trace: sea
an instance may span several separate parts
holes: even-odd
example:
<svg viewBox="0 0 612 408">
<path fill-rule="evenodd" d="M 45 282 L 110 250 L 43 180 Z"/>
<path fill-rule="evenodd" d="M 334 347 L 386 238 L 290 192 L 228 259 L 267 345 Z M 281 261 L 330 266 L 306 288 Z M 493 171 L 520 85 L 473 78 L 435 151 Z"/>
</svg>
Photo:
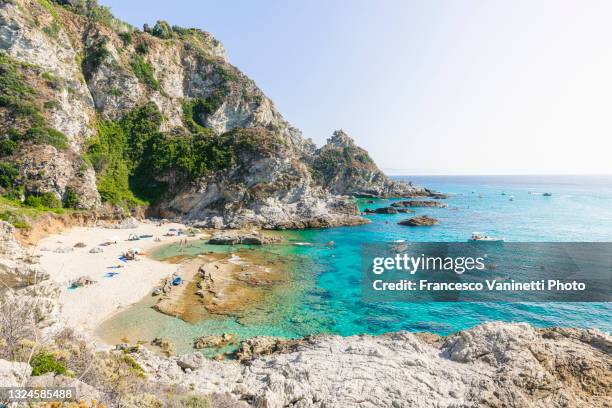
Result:
<svg viewBox="0 0 612 408">
<path fill-rule="evenodd" d="M 187 251 L 192 255 L 209 251 L 237 252 L 248 250 L 267 251 L 270 257 L 292 257 L 291 283 L 271 291 L 268 300 L 237 316 L 212 316 L 194 324 L 153 311 L 150 297 L 103 323 L 97 330 L 98 336 L 113 342 L 122 336 L 145 341 L 158 337 L 172 341 L 180 352 L 188 351 L 195 337 L 215 333 L 232 333 L 241 339 L 257 336 L 278 336 L 292 338 L 321 333 L 328 333 L 346 336 L 365 333 L 373 335 L 397 331 L 425 331 L 445 335 L 489 321 L 524 322 L 540 327 L 556 326 L 594 328 L 610 333 L 612 329 L 612 303 L 532 303 L 498 302 L 477 303 L 457 302 L 414 303 L 400 302 L 365 302 L 361 295 L 361 244 L 403 241 L 410 242 L 464 242 L 476 231 L 491 236 L 504 238 L 506 242 L 612 242 L 612 176 L 401 176 L 394 179 L 411 182 L 448 195 L 446 208 L 416 208 L 416 215 L 426 214 L 440 220 L 437 226 L 414 228 L 398 225 L 408 214 L 383 214 L 367 215 L 371 223 L 358 226 L 284 232 L 285 244 L 256 248 L 211 246 L 203 242 L 191 246 Z M 361 209 L 389 206 L 394 200 L 375 199 L 357 199 Z M 184 252 L 185 248 L 175 245 L 162 248 L 155 256 L 161 259 Z"/>
</svg>

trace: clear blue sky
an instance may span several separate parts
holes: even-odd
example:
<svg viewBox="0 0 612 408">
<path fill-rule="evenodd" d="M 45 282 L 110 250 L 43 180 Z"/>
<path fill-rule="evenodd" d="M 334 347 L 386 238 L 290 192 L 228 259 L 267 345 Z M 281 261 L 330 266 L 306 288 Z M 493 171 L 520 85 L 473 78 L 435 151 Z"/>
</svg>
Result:
<svg viewBox="0 0 612 408">
<path fill-rule="evenodd" d="M 320 145 L 335 129 L 344 128 L 391 174 L 481 174 L 612 173 L 611 147 L 612 51 L 612 2 L 536 0 L 499 1 L 321 0 L 285 1 L 101 0 L 102 4 L 110 6 L 117 17 L 137 26 L 163 19 L 182 26 L 197 27 L 210 32 L 226 46 L 231 62 L 256 81 L 288 120 Z"/>
</svg>

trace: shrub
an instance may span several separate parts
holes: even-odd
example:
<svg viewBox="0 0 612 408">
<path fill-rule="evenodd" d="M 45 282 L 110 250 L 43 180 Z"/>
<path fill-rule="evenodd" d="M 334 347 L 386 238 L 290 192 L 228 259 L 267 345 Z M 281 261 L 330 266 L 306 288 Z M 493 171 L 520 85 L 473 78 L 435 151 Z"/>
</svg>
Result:
<svg viewBox="0 0 612 408">
<path fill-rule="evenodd" d="M 125 47 L 126 46 L 132 44 L 133 38 L 132 33 L 127 31 L 125 32 L 119 33 L 119 37 L 120 37 Z"/>
<path fill-rule="evenodd" d="M 148 151 L 151 141 L 157 134 L 163 118 L 156 105 L 150 102 L 129 112 L 121 121 L 104 121 L 99 123 L 97 136 L 91 143 L 87 150 L 87 160 L 92 163 L 98 177 L 98 190 L 104 200 L 122 206 L 132 207 L 144 204 L 142 200 L 135 196 L 133 192 L 137 192 L 139 196 L 148 200 L 155 200 L 166 190 L 155 182 L 148 162 Z"/>
<path fill-rule="evenodd" d="M 27 195 L 24 203 L 28 206 L 43 209 L 47 208 L 52 209 L 57 208 L 61 208 L 62 204 L 60 200 L 55 193 L 49 192 L 38 194 L 31 194 Z"/>
<path fill-rule="evenodd" d="M 45 109 L 58 109 L 61 107 L 60 103 L 56 100 L 47 100 L 49 101 L 45 101 L 43 105 Z"/>
<path fill-rule="evenodd" d="M 66 136 L 61 132 L 49 127 L 32 127 L 27 131 L 25 135 L 25 139 L 30 141 L 36 144 L 46 144 L 51 145 L 59 149 L 68 149 L 68 140 Z"/>
<path fill-rule="evenodd" d="M 46 352 L 40 352 L 33 357 L 30 363 L 33 369 L 32 372 L 32 376 L 39 376 L 48 373 L 53 373 L 62 375 L 66 373 L 66 369 L 64 365 L 56 359 L 54 355 L 50 353 Z"/>
<path fill-rule="evenodd" d="M 55 20 L 41 30 L 54 39 L 57 39 L 59 35 L 60 29 L 61 31 L 61 25 Z"/>
<path fill-rule="evenodd" d="M 76 209 L 78 206 L 79 197 L 76 191 L 73 187 L 67 187 L 65 193 L 64 201 L 63 206 L 66 208 L 71 208 Z"/>
<path fill-rule="evenodd" d="M 205 126 L 203 118 L 217 111 L 223 103 L 228 93 L 228 89 L 222 87 L 215 91 L 212 95 L 207 98 L 200 97 L 189 100 L 184 100 L 182 104 L 183 113 L 183 117 L 186 125 L 191 131 L 196 132 L 201 131 Z"/>
<path fill-rule="evenodd" d="M 30 226 L 27 220 L 24 215 L 17 213 L 13 211 L 4 211 L 0 213 L 0 219 L 7 222 L 11 224 L 16 228 L 23 229 L 29 228 Z"/>
<path fill-rule="evenodd" d="M 173 31 L 170 25 L 165 21 L 161 20 L 162 21 L 157 21 L 153 28 L 150 31 L 151 34 L 159 38 L 165 39 L 169 39 L 173 37 Z"/>
<path fill-rule="evenodd" d="M 184 397 L 181 402 L 183 407 L 188 408 L 211 408 L 212 406 L 211 398 L 209 396 L 195 395 L 189 395 Z"/>
<path fill-rule="evenodd" d="M 15 181 L 19 175 L 19 171 L 15 167 L 13 164 L 5 162 L 0 162 L 0 187 L 7 189 L 13 188 Z"/>
<path fill-rule="evenodd" d="M 82 61 L 81 65 L 84 76 L 86 80 L 90 80 L 93 74 L 100 66 L 106 58 L 110 55 L 109 51 L 105 48 L 105 41 L 101 41 L 103 42 L 93 45 L 86 50 L 86 54 Z"/>
<path fill-rule="evenodd" d="M 114 18 L 109 8 L 104 6 L 99 5 L 96 0 L 88 0 L 87 5 L 88 9 L 87 14 L 88 17 L 95 22 L 107 25 L 111 25 Z"/>
<path fill-rule="evenodd" d="M 154 75 L 152 67 L 138 54 L 134 54 L 131 61 L 131 65 L 134 73 L 138 79 L 142 82 L 146 84 L 151 88 L 155 90 L 160 90 L 160 85 Z"/>
<path fill-rule="evenodd" d="M 136 52 L 142 55 L 146 55 L 148 53 L 149 49 L 148 43 L 144 42 L 146 41 L 142 41 L 138 43 L 135 48 Z"/>
</svg>

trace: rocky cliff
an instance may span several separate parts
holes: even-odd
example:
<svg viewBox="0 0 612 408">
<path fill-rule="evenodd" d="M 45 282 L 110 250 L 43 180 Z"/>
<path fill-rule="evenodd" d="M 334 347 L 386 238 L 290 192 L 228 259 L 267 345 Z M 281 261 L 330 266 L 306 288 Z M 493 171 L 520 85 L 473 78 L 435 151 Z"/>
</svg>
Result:
<svg viewBox="0 0 612 408">
<path fill-rule="evenodd" d="M 314 157 L 313 168 L 316 179 L 327 189 L 336 194 L 348 194 L 357 196 L 378 197 L 405 197 L 428 196 L 432 193 L 424 188 L 414 186 L 410 183 L 397 182 L 390 179 L 378 168 L 366 150 L 356 145 L 354 140 L 342 130 L 337 130 L 322 148 L 318 149 Z"/>
<path fill-rule="evenodd" d="M 147 207 L 152 215 L 177 217 L 219 227 L 235 227 L 252 224 L 270 228 L 296 228 L 354 224 L 362 221 L 352 200 L 341 195 L 410 196 L 428 194 L 424 189 L 389 181 L 361 148 L 342 132 L 336 132 L 325 147 L 319 149 L 286 121 L 255 83 L 230 64 L 222 45 L 208 33 L 160 22 L 141 31 L 115 19 L 108 10 L 92 1 L 44 0 L 0 0 L 0 174 L 0 185 L 6 197 L 51 207 L 60 205 L 91 209 L 113 206 L 128 209 Z"/>
</svg>

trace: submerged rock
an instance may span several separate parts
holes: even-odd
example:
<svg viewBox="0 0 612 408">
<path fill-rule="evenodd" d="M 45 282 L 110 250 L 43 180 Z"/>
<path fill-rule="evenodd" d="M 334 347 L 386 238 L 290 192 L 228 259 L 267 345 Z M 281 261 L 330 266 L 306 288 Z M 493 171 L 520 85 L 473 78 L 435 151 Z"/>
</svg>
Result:
<svg viewBox="0 0 612 408">
<path fill-rule="evenodd" d="M 398 222 L 399 225 L 414 226 L 432 226 L 437 224 L 438 222 L 439 221 L 434 218 L 430 217 L 426 215 L 422 215 L 424 216 L 419 216 Z"/>
</svg>

